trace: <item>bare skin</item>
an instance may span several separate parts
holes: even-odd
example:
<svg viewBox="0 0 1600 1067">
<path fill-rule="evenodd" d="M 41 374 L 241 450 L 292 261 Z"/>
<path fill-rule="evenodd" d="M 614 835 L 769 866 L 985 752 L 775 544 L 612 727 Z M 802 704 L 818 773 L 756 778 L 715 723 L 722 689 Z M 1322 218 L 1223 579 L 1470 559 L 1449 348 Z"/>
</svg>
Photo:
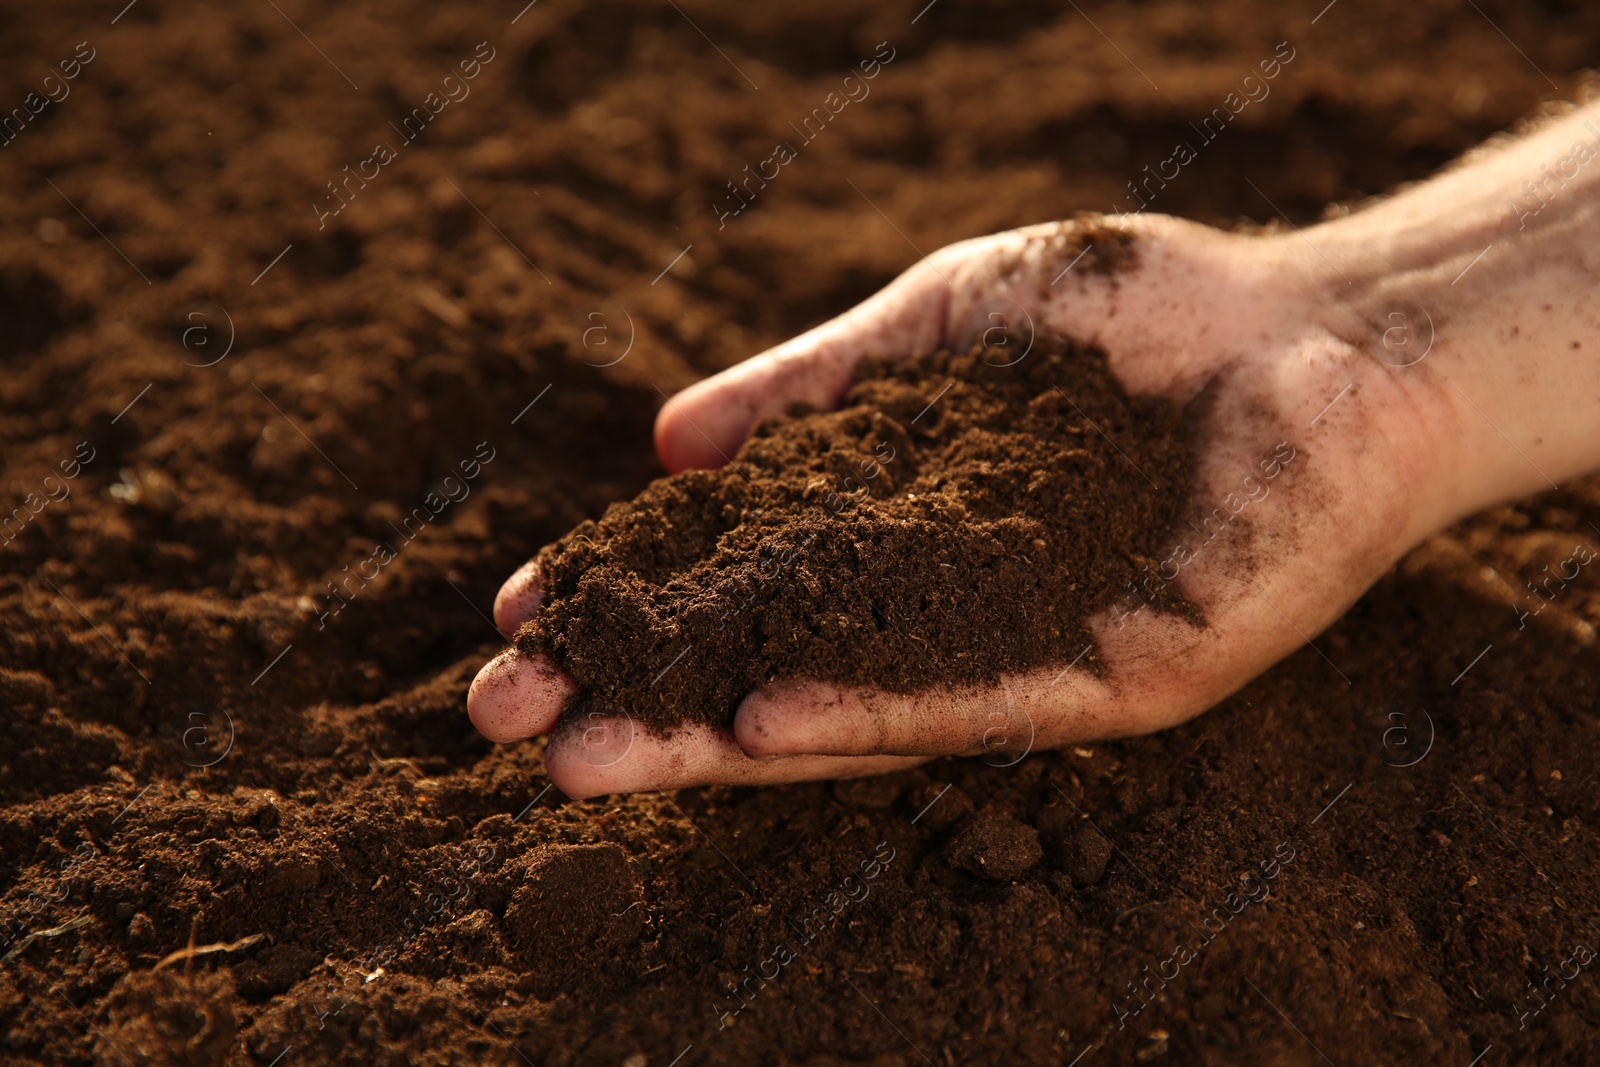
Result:
<svg viewBox="0 0 1600 1067">
<path fill-rule="evenodd" d="M 1334 622 L 1404 552 L 1457 518 L 1600 467 L 1600 302 L 1600 108 L 1587 106 L 1365 211 L 1314 227 L 1265 235 L 1229 234 L 1167 216 L 1145 215 L 1031 227 L 956 244 L 934 253 L 856 309 L 675 396 L 657 417 L 656 446 L 670 471 L 724 464 L 756 420 L 803 400 L 820 407 L 836 405 L 865 353 L 911 354 L 959 344 L 1003 321 L 1022 345 L 1031 329 L 1097 343 L 1125 390 L 1190 404 L 1199 425 L 1196 518 L 1214 514 L 1219 535 L 1181 534 L 1150 587 L 1168 580 L 1205 614 L 1204 626 L 1142 607 L 1136 590 L 1090 622 L 1104 670 L 1097 674 L 1065 663 L 1001 678 L 995 686 L 896 694 L 803 681 L 774 684 L 744 699 L 731 733 L 696 727 L 662 740 L 625 719 L 556 724 L 577 686 L 553 667 L 509 650 L 480 671 L 467 701 L 472 720 L 490 740 L 506 742 L 552 733 L 546 760 L 551 779 L 572 797 L 718 783 L 754 784 L 881 773 L 947 754 L 982 754 L 1009 763 L 1029 750 L 1162 730 L 1203 712 Z M 541 580 L 530 564 L 507 581 L 495 603 L 496 625 L 509 636 L 540 608 Z M 1330 661 L 1328 685 L 1350 684 Z"/>
</svg>

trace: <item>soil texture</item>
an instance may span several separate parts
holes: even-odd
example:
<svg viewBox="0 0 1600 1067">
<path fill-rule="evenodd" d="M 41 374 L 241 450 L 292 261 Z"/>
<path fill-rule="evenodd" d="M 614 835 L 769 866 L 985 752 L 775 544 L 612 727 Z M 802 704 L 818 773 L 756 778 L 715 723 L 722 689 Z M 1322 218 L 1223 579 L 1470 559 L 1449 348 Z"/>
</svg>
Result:
<svg viewBox="0 0 1600 1067">
<path fill-rule="evenodd" d="M 546 604 L 518 637 L 524 652 L 548 654 L 584 688 L 567 715 L 625 715 L 659 728 L 693 721 L 728 727 L 743 696 L 769 682 L 798 677 L 898 691 L 995 680 L 1002 673 L 1069 661 L 1089 643 L 1085 622 L 1153 564 L 1188 498 L 1192 461 L 1182 414 L 1170 400 L 1127 398 L 1108 370 L 1104 353 L 1043 336 L 1026 349 L 1014 342 L 866 365 L 838 411 L 762 422 L 727 467 L 664 478 L 541 552 Z"/>
<path fill-rule="evenodd" d="M 485 617 L 499 583 L 524 559 L 658 479 L 649 426 L 664 396 L 848 308 L 941 244 L 1010 227 L 1138 206 L 1127 191 L 1280 51 L 1281 73 L 1205 142 L 1148 207 L 1217 224 L 1299 225 L 1415 179 L 1578 85 L 1600 52 L 1600 8 L 1551 0 L 1268 2 L 735 3 L 730 0 L 188 5 L 67 2 L 7 10 L 0 80 L 0 640 L 0 1060 L 8 1064 L 481 1064 L 625 1067 L 1054 1064 L 1592 1063 L 1600 1059 L 1597 799 L 1600 581 L 1589 566 L 1534 617 L 1527 585 L 1598 545 L 1600 481 L 1478 516 L 1415 551 L 1326 633 L 1209 714 L 1160 736 L 1033 754 L 1010 768 L 950 759 L 882 779 L 569 801 L 549 786 L 539 744 L 488 745 L 463 712 L 470 678 L 504 644 Z"/>
</svg>

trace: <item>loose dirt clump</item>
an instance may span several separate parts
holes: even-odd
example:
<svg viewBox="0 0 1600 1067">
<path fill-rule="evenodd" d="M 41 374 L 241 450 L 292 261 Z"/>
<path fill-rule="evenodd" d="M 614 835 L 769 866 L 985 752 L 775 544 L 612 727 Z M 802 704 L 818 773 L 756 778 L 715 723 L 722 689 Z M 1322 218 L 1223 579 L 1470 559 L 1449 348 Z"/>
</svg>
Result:
<svg viewBox="0 0 1600 1067">
<path fill-rule="evenodd" d="M 134 972 L 123 978 L 107 997 L 108 1022 L 100 1051 L 104 1062 L 116 1062 L 119 1056 L 134 1063 L 154 1067 L 206 1067 L 223 1061 L 237 1037 L 239 1025 L 234 1006 L 234 981 L 226 970 L 185 974 L 174 972 Z"/>
<path fill-rule="evenodd" d="M 1071 660 L 1088 645 L 1085 622 L 1155 560 L 1188 497 L 1192 454 L 1182 414 L 1169 400 L 1126 397 L 1107 369 L 1104 352 L 1041 336 L 1019 360 L 1016 343 L 868 365 L 838 411 L 763 422 L 723 470 L 687 472 L 656 482 L 631 503 L 613 505 L 598 522 L 586 522 L 538 557 L 546 579 L 546 606 L 517 636 L 523 651 L 548 654 L 585 688 L 568 715 L 621 714 L 664 728 L 688 721 L 727 725 L 743 695 L 768 682 L 797 676 L 897 690 L 994 680 L 1000 673 Z M 1190 606 L 1172 598 L 1162 606 L 1195 614 Z"/>
<path fill-rule="evenodd" d="M 610 842 L 597 844 L 541 847 L 531 852 L 505 913 L 505 924 L 517 954 L 517 963 L 536 977 L 534 987 L 542 997 L 554 997 L 561 989 L 615 974 L 617 959 L 633 955 L 629 950 L 643 932 L 647 912 L 626 851 Z"/>
</svg>

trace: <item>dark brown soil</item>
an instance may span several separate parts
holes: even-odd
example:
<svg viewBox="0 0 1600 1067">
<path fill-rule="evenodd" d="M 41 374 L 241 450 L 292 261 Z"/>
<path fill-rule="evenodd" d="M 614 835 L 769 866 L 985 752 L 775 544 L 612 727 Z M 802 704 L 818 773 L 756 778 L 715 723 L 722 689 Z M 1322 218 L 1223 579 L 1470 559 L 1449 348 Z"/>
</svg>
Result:
<svg viewBox="0 0 1600 1067">
<path fill-rule="evenodd" d="M 1104 352 L 1044 337 L 899 362 L 866 364 L 838 411 L 763 422 L 724 469 L 683 473 L 654 483 L 631 503 L 615 505 L 540 554 L 547 604 L 518 637 L 523 651 L 548 654 L 584 688 L 567 715 L 624 714 L 658 728 L 693 721 L 728 726 L 744 695 L 779 678 L 806 678 L 904 691 L 941 684 L 993 681 L 1002 673 L 1069 661 L 1090 642 L 1084 623 L 1155 562 L 1188 497 L 1192 458 L 1181 412 L 1170 400 L 1128 398 L 1108 372 Z"/>
<path fill-rule="evenodd" d="M 515 565 L 658 477 L 648 433 L 661 397 L 853 304 L 939 244 L 1025 223 L 1135 206 L 1126 189 L 1285 39 L 1296 57 L 1150 206 L 1211 222 L 1294 220 L 1415 180 L 1575 84 L 1600 47 L 1600 9 L 1565 3 L 1342 0 L 1291 8 L 1261 0 L 1215 3 L 619 3 L 187 5 L 13 4 L 0 45 L 0 109 L 38 108 L 0 158 L 0 656 L 0 1062 L 22 1064 L 802 1064 L 1327 1063 L 1584 1064 L 1600 1060 L 1600 979 L 1576 945 L 1595 948 L 1600 587 L 1590 567 L 1520 630 L 1532 580 L 1600 537 L 1600 483 L 1589 481 L 1467 522 L 1414 553 L 1325 635 L 1209 714 L 1161 736 L 1033 755 L 1008 769 L 957 759 L 877 780 L 565 802 L 543 776 L 540 745 L 489 746 L 463 714 L 470 677 L 502 644 L 483 614 Z M 850 103 L 720 230 L 714 204 L 887 41 L 869 96 Z M 395 128 L 480 50 L 494 56 L 412 142 Z M 318 212 L 383 141 L 397 153 L 319 230 Z M 154 970 L 193 933 L 198 945 L 265 939 Z"/>
</svg>

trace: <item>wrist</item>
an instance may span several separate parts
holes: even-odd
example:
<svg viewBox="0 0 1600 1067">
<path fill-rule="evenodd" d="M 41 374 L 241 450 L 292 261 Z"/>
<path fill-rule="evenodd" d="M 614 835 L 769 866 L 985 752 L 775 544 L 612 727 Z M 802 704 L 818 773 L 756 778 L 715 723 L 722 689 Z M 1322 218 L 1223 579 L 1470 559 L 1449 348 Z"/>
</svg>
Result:
<svg viewBox="0 0 1600 1067">
<path fill-rule="evenodd" d="M 1328 329 L 1374 358 L 1410 410 L 1433 445 L 1429 466 L 1443 523 L 1494 503 L 1543 490 L 1600 466 L 1600 306 L 1595 299 L 1594 249 L 1600 248 L 1600 108 L 1579 108 L 1518 142 L 1485 150 L 1477 159 L 1361 212 L 1277 239 L 1301 244 L 1314 290 L 1323 294 L 1321 315 Z"/>
</svg>

